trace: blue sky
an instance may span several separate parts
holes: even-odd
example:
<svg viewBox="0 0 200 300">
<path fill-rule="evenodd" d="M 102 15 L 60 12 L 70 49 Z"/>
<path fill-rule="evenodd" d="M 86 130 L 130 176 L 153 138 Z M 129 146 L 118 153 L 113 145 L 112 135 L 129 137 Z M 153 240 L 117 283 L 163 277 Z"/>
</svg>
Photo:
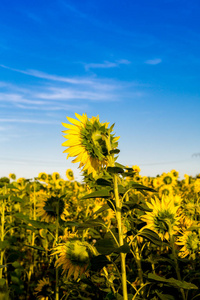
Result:
<svg viewBox="0 0 200 300">
<path fill-rule="evenodd" d="M 180 179 L 185 173 L 194 176 L 200 172 L 200 53 L 200 21 L 199 17 L 200 9 L 199 1 L 170 0 L 110 1 L 85 0 L 13 1 L 2 0 L 0 4 L 0 164 L 0 176 L 6 176 L 13 171 L 19 177 L 33 178 L 40 172 L 59 172 L 64 178 L 66 169 L 70 168 L 74 170 L 77 179 L 81 178 L 76 164 L 72 164 L 70 159 L 66 161 L 66 155 L 62 153 L 64 149 L 61 145 L 64 141 L 61 122 L 66 122 L 66 116 L 74 117 L 74 113 L 87 113 L 88 117 L 99 115 L 101 121 L 115 123 L 116 136 L 121 136 L 119 143 L 120 155 L 118 161 L 126 165 L 140 165 L 141 175 L 152 176 L 175 169 L 180 172 Z"/>
</svg>

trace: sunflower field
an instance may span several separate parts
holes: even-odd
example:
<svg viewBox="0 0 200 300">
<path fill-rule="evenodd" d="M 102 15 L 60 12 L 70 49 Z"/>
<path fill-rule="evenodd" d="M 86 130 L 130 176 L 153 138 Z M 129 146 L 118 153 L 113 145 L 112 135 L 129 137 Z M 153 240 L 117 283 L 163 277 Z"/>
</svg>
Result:
<svg viewBox="0 0 200 300">
<path fill-rule="evenodd" d="M 63 123 L 65 141 L 63 145 L 68 156 L 74 158 L 73 163 L 78 163 L 83 176 L 82 182 L 75 181 L 72 169 L 66 170 L 66 179 L 61 178 L 58 172 L 51 174 L 41 173 L 34 179 L 16 178 L 15 173 L 0 179 L 0 300 L 26 299 L 59 300 L 74 299 L 137 300 L 141 299 L 164 300 L 196 300 L 200 298 L 200 174 L 195 177 L 187 175 L 181 181 L 176 170 L 153 177 L 141 176 L 139 166 L 125 166 L 117 162 L 119 153 L 117 139 L 113 132 L 114 124 L 110 128 L 108 123 L 101 123 L 98 116 L 89 119 L 86 114 L 81 115 L 75 114 L 77 119 L 67 118 L 69 123 Z"/>
</svg>

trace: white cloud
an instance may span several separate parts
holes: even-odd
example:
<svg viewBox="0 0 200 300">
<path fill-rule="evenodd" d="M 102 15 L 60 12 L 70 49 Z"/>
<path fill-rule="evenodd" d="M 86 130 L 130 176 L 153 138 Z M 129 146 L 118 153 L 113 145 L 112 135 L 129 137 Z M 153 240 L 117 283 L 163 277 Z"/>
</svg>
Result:
<svg viewBox="0 0 200 300">
<path fill-rule="evenodd" d="M 113 62 L 105 61 L 102 63 L 93 63 L 85 64 L 85 69 L 87 70 L 95 68 L 104 68 L 102 69 L 111 68 L 119 67 L 119 65 L 123 64 L 128 65 L 126 64 L 130 64 L 130 61 L 123 59 Z"/>
<path fill-rule="evenodd" d="M 0 65 L 0 67 L 11 70 L 12 71 L 35 77 L 38 78 L 50 80 L 54 81 L 63 82 L 71 84 L 93 84 L 93 81 L 89 79 L 85 78 L 84 79 L 74 78 L 63 77 L 61 76 L 48 74 L 40 71 L 34 70 L 28 70 L 26 71 L 9 67 L 4 65 Z"/>
<path fill-rule="evenodd" d="M 2 65 L 0 66 L 14 72 L 19 72 L 25 75 L 46 79 L 44 83 L 40 80 L 35 80 L 35 83 L 29 84 L 21 84 L 16 85 L 4 82 L 0 82 L 0 107 L 5 107 L 11 111 L 16 109 L 19 114 L 23 111 L 34 111 L 34 115 L 37 110 L 45 112 L 50 111 L 62 111 L 60 110 L 74 111 L 87 110 L 91 102 L 105 102 L 119 101 L 127 97 L 137 98 L 143 96 L 140 90 L 141 89 L 140 84 L 133 82 L 124 82 L 106 78 L 102 79 L 93 76 L 89 77 L 75 78 L 71 78 L 48 74 L 40 71 L 34 70 L 24 71 Z M 108 62 L 104 63 L 110 67 L 114 67 L 115 65 L 124 64 L 126 65 L 130 63 L 128 60 L 123 59 L 112 63 Z M 25 122 L 22 117 L 22 121 L 18 120 L 17 122 Z M 33 120 L 27 121 L 27 123 L 35 121 Z M 39 115 L 35 118 L 39 118 Z"/>
<path fill-rule="evenodd" d="M 155 65 L 160 64 L 162 61 L 162 59 L 158 58 L 154 59 L 153 59 L 145 61 L 146 64 Z"/>
</svg>

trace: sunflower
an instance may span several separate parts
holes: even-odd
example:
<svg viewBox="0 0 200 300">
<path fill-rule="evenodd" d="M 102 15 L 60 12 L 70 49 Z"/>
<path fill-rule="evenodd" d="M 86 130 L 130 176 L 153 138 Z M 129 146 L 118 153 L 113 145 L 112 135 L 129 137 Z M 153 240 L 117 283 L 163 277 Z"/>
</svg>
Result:
<svg viewBox="0 0 200 300">
<path fill-rule="evenodd" d="M 54 222 L 57 217 L 57 205 L 59 205 L 59 215 L 62 219 L 62 215 L 65 209 L 65 204 L 62 197 L 58 197 L 52 196 L 48 198 L 44 196 L 39 199 L 39 203 L 37 205 L 37 216 L 41 217 L 41 221 L 48 222 Z"/>
<path fill-rule="evenodd" d="M 160 185 L 159 192 L 159 196 L 162 197 L 162 195 L 168 196 L 172 195 L 173 191 L 173 189 L 171 185 L 162 185 L 161 187 Z"/>
<path fill-rule="evenodd" d="M 200 191 L 200 179 L 198 178 L 197 178 L 194 183 L 194 189 L 195 193 L 199 193 Z"/>
<path fill-rule="evenodd" d="M 190 183 L 190 176 L 186 174 L 184 174 L 185 180 L 185 185 L 189 185 Z"/>
<path fill-rule="evenodd" d="M 58 172 L 54 172 L 52 175 L 52 179 L 55 181 L 59 179 L 60 179 L 60 174 Z"/>
<path fill-rule="evenodd" d="M 140 168 L 139 166 L 135 165 L 133 166 L 132 167 L 133 171 L 137 173 L 139 173 L 141 169 Z"/>
<path fill-rule="evenodd" d="M 48 178 L 48 175 L 46 173 L 42 172 L 38 174 L 38 178 L 43 181 L 46 182 Z"/>
<path fill-rule="evenodd" d="M 151 199 L 151 203 L 147 202 L 146 203 L 149 208 L 152 209 L 152 212 L 146 212 L 146 214 L 141 217 L 142 221 L 146 222 L 148 224 L 142 228 L 146 228 L 150 229 L 156 232 L 161 238 L 163 240 L 164 238 L 168 240 L 170 236 L 170 235 L 175 234 L 178 230 L 179 221 L 180 217 L 178 215 L 177 211 L 179 207 L 179 206 L 174 203 L 173 199 L 164 196 L 163 195 L 161 200 L 159 200 L 156 196 L 155 199 Z"/>
<path fill-rule="evenodd" d="M 70 238 L 72 239 L 68 239 L 65 243 L 61 243 L 59 244 L 53 249 L 54 253 L 51 254 L 53 255 L 57 255 L 60 257 L 56 260 L 55 265 L 56 268 L 62 266 L 63 271 L 62 274 L 67 273 L 67 279 L 71 276 L 73 275 L 75 280 L 84 273 L 88 276 L 88 272 L 87 270 L 89 265 L 90 259 L 90 251 L 86 242 L 81 241 L 76 238 Z"/>
<path fill-rule="evenodd" d="M 170 185 L 172 186 L 176 184 L 176 177 L 170 173 L 163 173 L 161 177 L 164 185 Z"/>
<path fill-rule="evenodd" d="M 170 171 L 170 174 L 176 178 L 177 180 L 179 176 L 179 172 L 178 172 L 174 169 Z"/>
<path fill-rule="evenodd" d="M 16 175 L 14 173 L 10 173 L 9 176 L 10 179 L 15 180 L 16 180 Z"/>
<path fill-rule="evenodd" d="M 68 140 L 61 145 L 69 147 L 63 152 L 68 154 L 67 158 L 70 157 L 76 157 L 72 162 L 74 163 L 79 162 L 79 168 L 82 168 L 82 171 L 86 171 L 94 177 L 103 167 L 107 166 L 111 157 L 110 151 L 117 147 L 117 143 L 118 137 L 114 137 L 111 133 L 114 125 L 108 128 L 108 123 L 101 123 L 98 116 L 88 119 L 87 114 L 80 115 L 75 113 L 78 120 L 67 117 L 68 121 L 72 123 L 72 124 L 61 123 L 68 129 L 62 132 L 67 133 L 64 137 Z"/>
<path fill-rule="evenodd" d="M 200 254 L 200 237 L 198 232 L 186 230 L 182 234 L 182 236 L 178 237 L 176 244 L 183 247 L 179 250 L 179 256 L 182 258 L 184 258 L 189 255 L 189 258 L 194 260 L 196 257 L 196 255 Z"/>
<path fill-rule="evenodd" d="M 67 176 L 68 180 L 72 181 L 70 180 L 74 180 L 74 175 L 72 170 L 71 169 L 67 169 L 66 174 L 66 178 Z"/>
<path fill-rule="evenodd" d="M 162 181 L 161 177 L 157 177 L 153 179 L 153 187 L 156 188 L 160 187 L 162 185 Z"/>
<path fill-rule="evenodd" d="M 37 286 L 36 286 L 34 294 L 36 295 L 37 299 L 44 300 L 52 299 L 49 296 L 53 293 L 51 288 L 51 284 L 49 280 L 49 278 L 44 278 L 40 280 L 39 279 Z"/>
<path fill-rule="evenodd" d="M 64 179 L 60 178 L 61 179 L 57 179 L 55 183 L 56 183 L 56 187 L 57 189 L 61 189 L 65 184 L 65 183 Z"/>
<path fill-rule="evenodd" d="M 149 182 L 149 177 L 145 176 L 143 176 L 142 179 L 142 184 L 148 186 Z"/>
</svg>

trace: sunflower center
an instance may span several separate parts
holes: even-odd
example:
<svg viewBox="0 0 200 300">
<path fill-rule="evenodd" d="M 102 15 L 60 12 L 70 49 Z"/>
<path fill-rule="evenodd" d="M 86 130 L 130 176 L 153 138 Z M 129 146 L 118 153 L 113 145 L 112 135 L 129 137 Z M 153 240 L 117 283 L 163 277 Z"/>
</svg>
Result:
<svg viewBox="0 0 200 300">
<path fill-rule="evenodd" d="M 163 181 L 165 182 L 163 183 L 170 185 L 172 182 L 172 178 L 170 176 L 166 176 L 167 177 L 164 177 Z"/>
</svg>

